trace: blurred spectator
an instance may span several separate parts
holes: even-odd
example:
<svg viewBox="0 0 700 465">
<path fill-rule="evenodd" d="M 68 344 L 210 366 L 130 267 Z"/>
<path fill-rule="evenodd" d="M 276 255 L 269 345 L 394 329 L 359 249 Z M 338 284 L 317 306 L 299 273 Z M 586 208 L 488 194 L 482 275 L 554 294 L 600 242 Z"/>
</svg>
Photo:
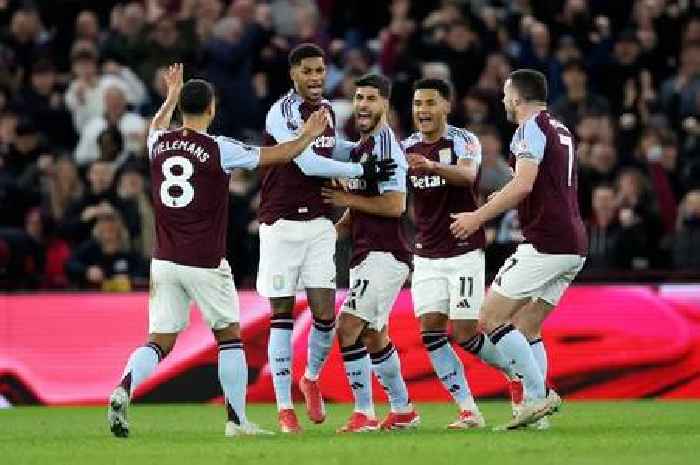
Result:
<svg viewBox="0 0 700 465">
<path fill-rule="evenodd" d="M 600 47 L 613 47 L 612 54 L 602 53 L 601 63 L 595 62 L 592 65 L 595 72 L 594 80 L 602 94 L 606 97 L 614 114 L 621 115 L 625 103 L 629 105 L 634 103 L 635 98 L 633 97 L 633 102 L 625 102 L 625 97 L 630 95 L 630 88 L 634 89 L 637 85 L 641 68 L 640 59 L 641 49 L 636 34 L 633 30 L 628 30 L 621 33 L 617 41 L 612 46 L 610 41 L 603 43 Z M 621 85 L 625 92 L 620 92 Z"/>
<path fill-rule="evenodd" d="M 227 256 L 231 265 L 234 276 L 238 284 L 250 286 L 254 286 L 254 278 L 257 267 L 258 257 L 256 212 L 254 207 L 256 203 L 257 184 L 256 180 L 249 172 L 242 170 L 233 170 L 229 185 L 230 200 L 229 205 L 229 213 L 231 218 L 238 219 L 229 226 L 227 240 Z"/>
<path fill-rule="evenodd" d="M 99 45 L 104 38 L 100 30 L 99 20 L 95 12 L 88 10 L 83 10 L 76 16 L 75 23 L 75 32 L 74 34 L 75 40 L 87 40 Z"/>
<path fill-rule="evenodd" d="M 193 20 L 187 19 L 178 21 L 172 16 L 165 15 L 154 22 L 152 32 L 148 34 L 140 64 L 136 67 L 139 77 L 146 82 L 151 82 L 157 69 L 162 66 L 166 66 L 172 63 L 179 62 L 184 63 L 188 68 L 195 60 L 195 51 L 198 45 Z"/>
<path fill-rule="evenodd" d="M 37 61 L 41 58 L 48 58 L 51 54 L 51 46 L 50 37 L 43 29 L 39 13 L 36 9 L 30 6 L 26 6 L 15 11 L 12 17 L 8 33 L 2 38 L 2 42 L 13 52 L 13 56 L 17 64 L 20 80 L 29 76 L 33 63 Z M 16 86 L 20 82 L 14 82 Z"/>
<path fill-rule="evenodd" d="M 492 126 L 487 126 L 478 132 L 478 136 L 482 147 L 482 159 L 480 176 L 479 181 L 479 192 L 485 197 L 492 193 L 501 189 L 512 177 L 512 170 L 506 161 L 503 151 L 501 139 L 496 129 Z"/>
<path fill-rule="evenodd" d="M 590 93 L 588 87 L 586 70 L 582 61 L 578 60 L 573 60 L 566 63 L 563 70 L 563 78 L 566 90 L 566 95 L 558 99 L 550 108 L 551 113 L 559 118 L 569 128 L 575 128 L 581 116 L 588 113 L 605 114 L 609 113 L 609 106 L 607 101 L 603 97 Z"/>
<path fill-rule="evenodd" d="M 138 212 L 139 224 L 139 228 L 140 232 L 138 236 L 132 237 L 131 246 L 132 251 L 139 254 L 146 260 L 150 259 L 153 251 L 155 234 L 155 218 L 149 195 L 144 177 L 140 170 L 135 165 L 130 165 L 124 167 L 120 174 L 117 186 L 117 193 L 120 199 L 135 204 Z M 240 218 L 236 216 L 233 218 Z"/>
<path fill-rule="evenodd" d="M 700 190 L 694 190 L 689 192 L 684 199 L 679 210 L 677 230 L 673 240 L 672 252 L 674 265 L 680 269 L 695 270 L 700 269 Z"/>
<path fill-rule="evenodd" d="M 618 269 L 622 267 L 624 258 L 620 256 L 620 247 L 623 233 L 618 218 L 617 200 L 614 187 L 610 184 L 599 184 L 592 189 L 591 198 L 588 203 L 592 204 L 592 212 L 590 219 L 586 222 L 589 236 L 589 248 L 586 266 L 586 271 L 599 271 L 609 269 Z"/>
<path fill-rule="evenodd" d="M 58 87 L 56 74 L 53 64 L 46 60 L 39 60 L 32 65 L 29 84 L 23 88 L 19 94 L 17 106 L 24 108 L 28 116 L 47 140 L 51 147 L 69 149 L 73 147 L 77 139 L 72 123 L 70 114 L 65 106 L 62 89 Z"/>
<path fill-rule="evenodd" d="M 106 161 L 96 160 L 89 165 L 87 172 L 88 188 L 82 196 L 67 206 L 62 224 L 65 236 L 70 238 L 73 243 L 80 243 L 88 237 L 98 215 L 116 210 L 124 220 L 131 235 L 137 236 L 140 231 L 140 222 L 137 207 L 133 202 L 119 198 L 113 188 L 114 172 L 114 167 L 112 163 Z"/>
<path fill-rule="evenodd" d="M 585 219 L 590 217 L 591 213 L 591 203 L 593 188 L 600 184 L 613 183 L 616 177 L 618 162 L 616 150 L 613 144 L 602 142 L 597 142 L 592 147 L 589 154 L 585 160 L 580 160 L 578 184 L 579 194 L 579 204 L 582 216 Z"/>
<path fill-rule="evenodd" d="M 66 241 L 56 235 L 56 225 L 50 215 L 38 208 L 33 208 L 27 213 L 25 221 L 25 232 L 34 242 L 41 251 L 40 255 L 41 259 L 37 265 L 37 275 L 42 279 L 36 283 L 42 288 L 57 289 L 64 288 L 69 284 L 64 267 L 70 255 L 70 249 Z"/>
<path fill-rule="evenodd" d="M 447 63 L 450 69 L 451 75 L 459 78 L 454 80 L 455 89 L 458 96 L 463 96 L 471 86 L 475 84 L 479 78 L 480 70 L 484 67 L 485 57 L 477 36 L 466 21 L 459 19 L 448 24 L 446 33 L 441 43 L 429 52 L 431 59 Z"/>
<path fill-rule="evenodd" d="M 663 226 L 658 213 L 658 209 L 648 182 L 640 170 L 634 168 L 627 168 L 621 172 L 617 179 L 617 201 L 619 209 L 618 218 L 625 238 L 622 242 L 621 261 L 623 267 L 627 269 L 644 270 L 653 267 L 661 267 L 664 262 L 660 247 L 663 231 Z"/>
<path fill-rule="evenodd" d="M 98 139 L 103 130 L 111 125 L 116 125 L 127 140 L 123 152 L 140 153 L 145 145 L 146 124 L 143 118 L 138 114 L 127 111 L 127 104 L 123 89 L 119 86 L 109 86 L 104 91 L 104 106 L 105 110 L 103 115 L 93 118 L 86 123 L 75 151 L 75 158 L 79 165 L 84 165 L 99 157 Z"/>
<path fill-rule="evenodd" d="M 126 156 L 124 150 L 124 138 L 119 128 L 113 125 L 107 127 L 99 134 L 97 142 L 98 148 L 98 159 L 113 162 L 118 169 L 125 160 Z"/>
<path fill-rule="evenodd" d="M 146 89 L 143 83 L 129 68 L 120 65 L 113 61 L 106 61 L 103 65 L 103 74 L 99 74 L 97 50 L 93 47 L 85 44 L 74 47 L 71 53 L 71 64 L 73 76 L 66 94 L 66 104 L 72 113 L 74 125 L 77 131 L 82 131 L 90 120 L 98 117 L 105 112 L 105 91 L 111 87 L 117 87 L 121 89 L 129 104 L 137 109 L 147 101 Z"/>
<path fill-rule="evenodd" d="M 105 58 L 114 60 L 127 66 L 133 70 L 139 66 L 144 56 L 143 33 L 146 17 L 144 7 L 140 2 L 133 1 L 124 5 L 118 4 L 113 8 L 110 20 L 110 30 L 102 47 L 102 53 Z"/>
<path fill-rule="evenodd" d="M 64 157 L 56 159 L 53 164 L 48 184 L 45 201 L 46 205 L 45 208 L 55 224 L 61 222 L 70 204 L 80 199 L 83 195 L 84 187 L 79 175 L 77 167 L 71 158 Z"/>
<path fill-rule="evenodd" d="M 216 23 L 212 37 L 204 46 L 204 57 L 207 63 L 206 72 L 208 79 L 217 87 L 219 102 L 217 116 L 219 129 L 231 134 L 239 134 L 242 128 L 250 128 L 260 126 L 263 116 L 263 110 L 259 108 L 252 84 L 252 70 L 253 58 L 265 44 L 267 33 L 263 25 L 257 23 L 243 24 L 238 18 L 226 17 Z"/>
<path fill-rule="evenodd" d="M 677 128 L 681 128 L 686 119 L 698 115 L 700 108 L 699 100 L 700 96 L 700 41 L 686 43 L 680 55 L 680 64 L 677 74 L 664 82 L 661 88 L 661 103 L 669 119 Z"/>
<path fill-rule="evenodd" d="M 107 291 L 126 291 L 145 286 L 147 273 L 145 263 L 139 255 L 129 251 L 129 235 L 120 217 L 115 211 L 107 209 L 98 215 L 92 232 L 93 238 L 79 245 L 65 265 L 66 271 L 73 283 L 78 286 L 96 288 Z"/>
</svg>

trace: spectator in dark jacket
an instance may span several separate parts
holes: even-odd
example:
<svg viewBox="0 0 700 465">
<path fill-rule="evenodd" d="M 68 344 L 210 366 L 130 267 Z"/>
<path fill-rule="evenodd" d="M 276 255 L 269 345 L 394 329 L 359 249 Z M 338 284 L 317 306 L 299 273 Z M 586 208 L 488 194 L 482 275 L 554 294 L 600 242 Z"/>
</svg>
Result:
<svg viewBox="0 0 700 465">
<path fill-rule="evenodd" d="M 89 239 L 78 247 L 66 264 L 66 271 L 72 281 L 79 286 L 95 287 L 106 291 L 128 291 L 134 288 L 143 286 L 146 282 L 146 266 L 140 255 L 129 251 L 129 235 L 120 217 L 116 211 L 107 209 L 98 215 L 93 231 L 93 239 Z"/>
<path fill-rule="evenodd" d="M 700 190 L 693 190 L 688 193 L 684 199 L 680 209 L 679 215 L 678 230 L 673 241 L 672 252 L 674 265 L 677 269 L 686 270 L 700 270 Z"/>
</svg>

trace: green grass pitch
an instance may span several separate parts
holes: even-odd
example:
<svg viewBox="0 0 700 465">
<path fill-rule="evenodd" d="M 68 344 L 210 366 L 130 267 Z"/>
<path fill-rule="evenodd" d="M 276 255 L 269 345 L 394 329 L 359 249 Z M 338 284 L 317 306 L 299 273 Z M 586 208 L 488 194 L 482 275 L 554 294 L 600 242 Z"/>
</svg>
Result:
<svg viewBox="0 0 700 465">
<path fill-rule="evenodd" d="M 476 431 L 446 431 L 443 426 L 457 413 L 451 404 L 419 404 L 418 408 L 423 420 L 421 426 L 414 431 L 339 435 L 334 431 L 349 415 L 350 405 L 330 405 L 326 422 L 318 427 L 302 418 L 305 434 L 292 436 L 278 434 L 272 437 L 227 438 L 223 437 L 224 411 L 222 406 L 182 404 L 133 405 L 129 413 L 131 436 L 127 439 L 115 439 L 107 429 L 104 408 L 65 408 L 21 407 L 0 411 L 0 463 L 8 465 L 42 464 L 100 465 L 105 464 L 138 465 L 142 464 L 187 465 L 209 464 L 296 465 L 319 464 L 386 465 L 493 464 L 505 465 L 590 464 L 660 464 L 667 465 L 700 463 L 700 402 L 673 402 L 641 401 L 637 402 L 567 402 L 561 412 L 552 418 L 553 428 L 545 432 L 531 431 L 493 432 L 490 427 L 507 421 L 510 406 L 504 402 L 482 402 L 481 407 L 490 428 Z M 250 419 L 270 429 L 275 429 L 276 412 L 273 405 L 250 405 L 248 415 Z M 380 404 L 378 413 L 385 414 L 386 406 Z M 296 412 L 304 414 L 303 406 L 299 405 Z"/>
</svg>

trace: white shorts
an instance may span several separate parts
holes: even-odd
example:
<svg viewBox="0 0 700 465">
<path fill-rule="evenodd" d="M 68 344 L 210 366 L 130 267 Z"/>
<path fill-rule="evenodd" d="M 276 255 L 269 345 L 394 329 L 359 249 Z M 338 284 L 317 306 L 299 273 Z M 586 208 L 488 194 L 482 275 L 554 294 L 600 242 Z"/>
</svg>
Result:
<svg viewBox="0 0 700 465">
<path fill-rule="evenodd" d="M 427 258 L 418 256 L 414 256 L 414 271 L 412 281 L 412 295 L 415 315 L 419 317 L 427 313 L 436 312 L 447 314 L 450 320 L 478 320 L 480 307 L 484 298 L 485 280 L 485 258 L 483 250 L 478 249 L 458 256 L 443 258 Z"/>
<path fill-rule="evenodd" d="M 213 329 L 222 329 L 233 323 L 239 322 L 239 302 L 230 267 L 226 259 L 222 259 L 219 268 L 206 268 L 187 266 L 164 260 L 152 259 L 151 264 L 149 306 L 149 333 L 176 333 L 185 329 L 189 322 L 190 303 L 195 300 L 206 323 Z"/>
<path fill-rule="evenodd" d="M 325 218 L 318 218 L 308 221 L 277 220 L 273 225 L 261 224 L 259 229 L 260 245 L 260 258 L 256 286 L 259 294 L 269 298 L 294 296 L 299 285 L 308 288 L 320 288 L 335 289 L 336 271 L 334 260 L 337 234 L 333 223 Z"/>
<path fill-rule="evenodd" d="M 538 252 L 531 244 L 520 244 L 513 255 L 507 259 L 496 276 L 491 288 L 503 296 L 514 300 L 518 300 L 526 298 L 543 300 L 552 305 L 556 305 L 585 263 L 585 257 L 572 254 L 547 254 Z"/>
<path fill-rule="evenodd" d="M 351 287 L 342 306 L 341 311 L 355 316 L 367 322 L 370 328 L 380 332 L 386 325 L 395 300 L 407 278 L 410 271 L 408 265 L 398 260 L 390 252 L 383 252 L 373 251 L 358 265 L 350 269 L 349 275 Z"/>
</svg>

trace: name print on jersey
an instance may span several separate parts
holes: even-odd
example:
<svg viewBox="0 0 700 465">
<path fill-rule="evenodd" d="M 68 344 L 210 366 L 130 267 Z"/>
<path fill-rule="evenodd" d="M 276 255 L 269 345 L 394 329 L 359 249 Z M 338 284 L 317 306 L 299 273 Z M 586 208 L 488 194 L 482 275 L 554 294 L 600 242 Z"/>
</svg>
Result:
<svg viewBox="0 0 700 465">
<path fill-rule="evenodd" d="M 421 176 L 411 175 L 410 177 L 413 187 L 419 189 L 425 189 L 439 187 L 446 185 L 446 180 L 438 175 L 425 175 Z"/>
<path fill-rule="evenodd" d="M 153 155 L 156 156 L 165 151 L 184 151 L 189 153 L 196 157 L 202 163 L 207 161 L 210 157 L 209 153 L 203 148 L 196 143 L 184 140 L 177 139 L 172 141 L 168 140 L 159 142 L 154 150 Z"/>
</svg>

